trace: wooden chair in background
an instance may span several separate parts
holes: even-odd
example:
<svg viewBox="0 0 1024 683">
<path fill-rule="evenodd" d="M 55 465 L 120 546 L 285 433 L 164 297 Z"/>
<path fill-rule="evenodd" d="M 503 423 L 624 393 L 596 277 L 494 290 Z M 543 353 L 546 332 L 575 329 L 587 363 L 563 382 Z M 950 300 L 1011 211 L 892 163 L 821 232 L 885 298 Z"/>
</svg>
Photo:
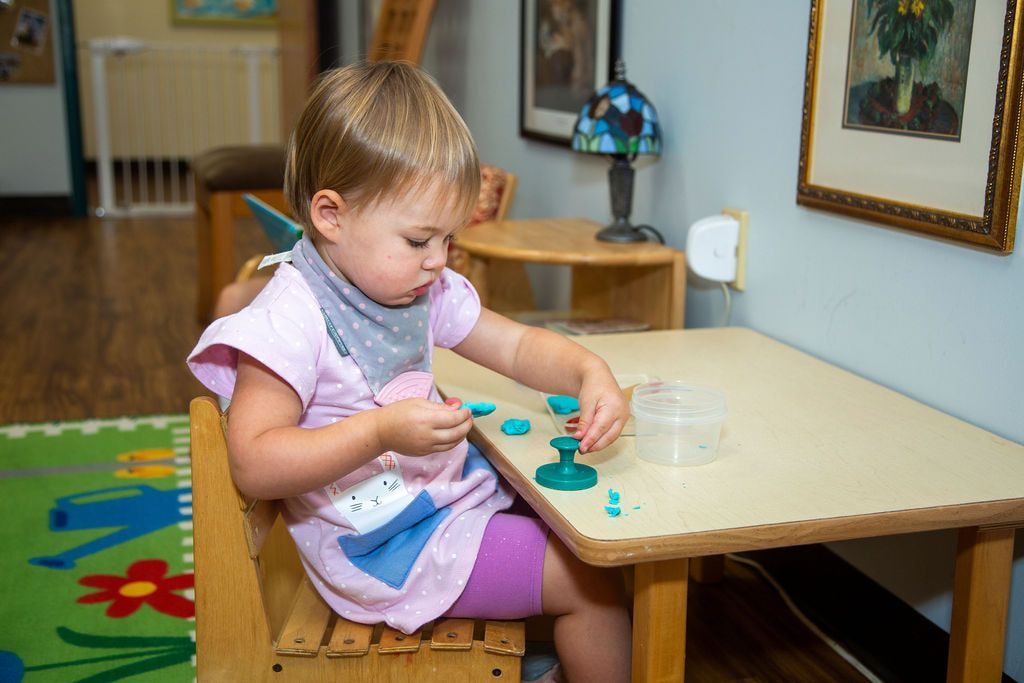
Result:
<svg viewBox="0 0 1024 683">
<path fill-rule="evenodd" d="M 230 475 L 222 414 L 213 398 L 195 398 L 190 405 L 193 494 L 194 556 L 195 563 L 197 680 L 202 681 L 315 681 L 319 682 L 368 681 L 380 683 L 476 681 L 487 680 L 519 681 L 525 642 L 524 622 L 506 622 L 440 619 L 410 636 L 382 625 L 352 623 L 334 614 L 309 582 L 279 511 L 277 501 L 250 500 L 236 490 Z"/>
<path fill-rule="evenodd" d="M 209 320 L 217 297 L 222 288 L 234 279 L 237 268 L 235 256 L 235 222 L 237 218 L 250 215 L 250 211 L 243 199 L 244 194 L 253 194 L 280 211 L 287 210 L 282 188 L 284 173 L 284 151 L 280 146 L 268 145 L 264 146 L 231 146 L 212 149 L 196 156 L 192 162 L 195 185 L 195 215 L 197 235 L 197 318 L 203 322 Z"/>
<path fill-rule="evenodd" d="M 496 312 L 509 313 L 533 309 L 535 305 L 532 289 L 524 263 L 511 261 L 494 262 L 490 276 L 493 282 L 502 284 L 491 289 L 491 299 L 487 305 Z M 492 221 L 501 221 L 506 219 L 517 188 L 517 176 L 496 166 L 481 164 L 481 192 L 476 209 L 466 230 L 472 230 L 474 225 Z M 449 251 L 448 267 L 471 279 L 469 255 L 459 249 L 457 239 Z"/>
<path fill-rule="evenodd" d="M 384 0 L 377 19 L 372 40 L 367 57 L 368 61 L 395 60 L 409 61 L 415 64 L 420 63 L 428 29 L 437 0 Z"/>
</svg>

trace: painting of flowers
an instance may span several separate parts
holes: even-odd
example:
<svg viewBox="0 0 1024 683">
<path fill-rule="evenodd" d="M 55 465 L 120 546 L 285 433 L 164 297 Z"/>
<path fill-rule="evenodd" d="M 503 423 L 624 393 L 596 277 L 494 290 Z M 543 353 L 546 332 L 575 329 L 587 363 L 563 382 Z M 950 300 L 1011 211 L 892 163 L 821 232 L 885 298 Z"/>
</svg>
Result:
<svg viewBox="0 0 1024 683">
<path fill-rule="evenodd" d="M 852 14 L 843 127 L 959 141 L 962 126 L 975 4 L 975 0 L 855 0 Z"/>
<path fill-rule="evenodd" d="M 1017 223 L 1024 139 L 1024 60 L 1020 59 L 1024 0 L 810 0 L 797 196 L 800 205 L 958 241 L 1004 253 L 1012 252 Z"/>
</svg>

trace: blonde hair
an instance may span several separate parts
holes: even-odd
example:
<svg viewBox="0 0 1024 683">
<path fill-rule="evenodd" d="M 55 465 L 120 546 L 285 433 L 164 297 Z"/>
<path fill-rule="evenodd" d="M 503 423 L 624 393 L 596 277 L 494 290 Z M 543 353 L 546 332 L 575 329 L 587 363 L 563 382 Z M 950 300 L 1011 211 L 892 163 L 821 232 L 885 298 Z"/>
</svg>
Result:
<svg viewBox="0 0 1024 683">
<path fill-rule="evenodd" d="M 302 112 L 288 145 L 284 191 L 294 217 L 315 236 L 310 216 L 310 203 L 317 190 L 333 189 L 355 210 L 426 188 L 436 182 L 453 193 L 442 192 L 442 198 L 468 219 L 479 198 L 480 174 L 477 151 L 468 127 L 435 81 L 416 66 L 401 62 L 360 63 L 327 72 L 317 83 Z"/>
</svg>

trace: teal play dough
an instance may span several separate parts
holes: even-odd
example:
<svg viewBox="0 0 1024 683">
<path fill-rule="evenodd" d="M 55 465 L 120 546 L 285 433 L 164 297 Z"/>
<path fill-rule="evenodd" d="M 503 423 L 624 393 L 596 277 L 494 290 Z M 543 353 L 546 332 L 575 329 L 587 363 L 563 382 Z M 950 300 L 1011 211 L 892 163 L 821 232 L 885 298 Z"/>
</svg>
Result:
<svg viewBox="0 0 1024 683">
<path fill-rule="evenodd" d="M 547 398 L 548 403 L 556 414 L 567 414 L 578 411 L 580 408 L 578 399 L 570 396 L 558 395 L 560 396 L 551 396 Z"/>
<path fill-rule="evenodd" d="M 496 404 L 485 402 L 465 402 L 461 407 L 470 409 L 473 418 L 485 416 L 493 412 L 496 408 Z"/>
<path fill-rule="evenodd" d="M 507 419 L 501 426 L 501 431 L 508 435 L 521 435 L 527 433 L 530 429 L 531 426 L 529 420 L 517 419 Z"/>
</svg>

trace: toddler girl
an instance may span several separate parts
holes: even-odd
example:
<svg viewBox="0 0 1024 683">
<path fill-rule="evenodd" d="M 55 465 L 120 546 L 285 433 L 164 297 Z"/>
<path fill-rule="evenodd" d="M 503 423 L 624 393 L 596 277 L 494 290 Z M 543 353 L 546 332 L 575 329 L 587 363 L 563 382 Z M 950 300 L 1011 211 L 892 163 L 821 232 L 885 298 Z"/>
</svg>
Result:
<svg viewBox="0 0 1024 683">
<path fill-rule="evenodd" d="M 483 308 L 469 281 L 445 268 L 448 243 L 468 220 L 479 194 L 480 170 L 475 146 L 464 122 L 435 83 L 415 66 L 387 62 L 356 65 L 328 73 L 313 91 L 289 143 L 285 187 L 290 207 L 306 233 L 251 305 L 210 325 L 188 359 L 192 371 L 209 389 L 232 400 L 227 435 L 232 475 L 240 491 L 256 498 L 284 500 L 284 517 L 314 585 L 333 610 L 353 621 L 388 624 L 409 633 L 438 616 L 514 619 L 542 613 L 555 616 L 555 643 L 564 671 L 573 680 L 627 681 L 630 668 L 630 628 L 618 573 L 581 564 L 537 518 L 506 513 L 514 494 L 465 437 L 473 424 L 469 410 L 441 402 L 430 375 L 432 346 L 441 346 L 536 389 L 580 396 L 580 452 L 601 450 L 617 438 L 628 416 L 627 402 L 602 359 L 550 331 L 523 326 Z"/>
</svg>

